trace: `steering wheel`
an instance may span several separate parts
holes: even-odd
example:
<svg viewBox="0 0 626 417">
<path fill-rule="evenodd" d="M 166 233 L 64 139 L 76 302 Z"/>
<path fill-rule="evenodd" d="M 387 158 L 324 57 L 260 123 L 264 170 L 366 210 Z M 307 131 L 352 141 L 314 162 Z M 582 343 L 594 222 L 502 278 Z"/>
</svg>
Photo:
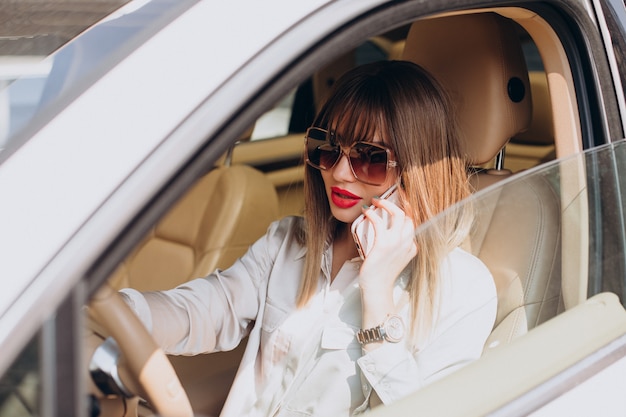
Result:
<svg viewBox="0 0 626 417">
<path fill-rule="evenodd" d="M 193 412 L 188 398 L 171 364 L 164 353 L 157 345 L 147 330 L 117 292 L 107 285 L 103 285 L 93 297 L 88 308 L 90 318 L 100 325 L 115 339 L 124 359 L 124 367 L 119 369 L 120 378 L 129 390 L 138 394 L 153 406 L 158 415 L 165 417 L 193 417 Z"/>
</svg>

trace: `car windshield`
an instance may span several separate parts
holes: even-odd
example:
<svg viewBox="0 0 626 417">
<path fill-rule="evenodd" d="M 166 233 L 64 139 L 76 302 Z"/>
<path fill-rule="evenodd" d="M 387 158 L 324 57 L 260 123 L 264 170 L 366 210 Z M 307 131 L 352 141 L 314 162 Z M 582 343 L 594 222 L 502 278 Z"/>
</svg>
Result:
<svg viewBox="0 0 626 417">
<path fill-rule="evenodd" d="M 11 27 L 25 32 L 21 36 L 4 35 L 0 41 L 0 164 L 7 156 L 8 150 L 17 148 L 38 130 L 39 126 L 67 105 L 82 91 L 140 45 L 144 40 L 185 10 L 194 2 L 190 0 L 178 2 L 167 0 L 110 0 L 109 2 L 85 3 L 83 13 L 65 13 L 63 23 L 56 22 L 60 13 L 46 13 L 39 10 L 40 26 L 34 24 Z M 93 24 L 100 21 L 74 40 L 69 39 Z M 27 7 L 22 10 L 16 4 L 15 13 L 27 14 Z M 50 9 L 58 10 L 62 3 L 57 2 Z M 56 27 L 57 29 L 46 32 L 46 28 Z M 12 28 L 2 28 L 6 31 Z"/>
</svg>

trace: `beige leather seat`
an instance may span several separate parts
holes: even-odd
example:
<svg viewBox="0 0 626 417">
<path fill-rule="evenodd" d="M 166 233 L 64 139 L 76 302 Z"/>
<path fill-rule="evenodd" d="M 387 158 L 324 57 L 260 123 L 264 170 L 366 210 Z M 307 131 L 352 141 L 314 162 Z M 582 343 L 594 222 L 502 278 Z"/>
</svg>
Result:
<svg viewBox="0 0 626 417">
<path fill-rule="evenodd" d="M 530 125 L 532 108 L 528 74 L 517 32 L 511 21 L 493 13 L 483 13 L 429 19 L 413 23 L 406 42 L 403 58 L 420 64 L 432 73 L 448 90 L 457 108 L 458 119 L 472 163 L 478 166 L 491 161 L 512 137 L 524 131 Z M 496 324 L 487 346 L 505 343 L 558 313 L 562 308 L 560 277 L 560 201 L 550 185 L 541 179 L 532 179 L 510 187 L 479 201 L 476 207 L 476 224 L 469 243 L 472 252 L 485 262 L 493 274 L 497 286 L 499 303 Z M 508 170 L 488 170 L 473 176 L 472 181 L 477 191 L 511 175 Z"/>
<path fill-rule="evenodd" d="M 529 77 L 533 101 L 532 122 L 528 129 L 514 136 L 507 145 L 506 152 L 506 167 L 514 172 L 533 167 L 539 164 L 550 161 L 556 158 L 552 110 L 546 73 L 542 71 L 529 71 Z"/>
<path fill-rule="evenodd" d="M 184 197 L 152 230 L 149 235 L 122 264 L 112 279 L 112 285 L 116 288 L 130 287 L 143 291 L 169 289 L 190 279 L 207 275 L 217 268 L 226 268 L 247 250 L 248 246 L 264 234 L 270 222 L 278 218 L 278 201 L 275 189 L 263 172 L 244 165 L 233 165 L 215 168 L 203 177 Z"/>
<path fill-rule="evenodd" d="M 190 279 L 206 275 L 218 268 L 226 268 L 245 252 L 250 245 L 265 233 L 270 222 L 278 218 L 278 198 L 274 186 L 264 173 L 245 165 L 225 166 L 215 168 L 199 180 L 195 186 L 168 213 L 118 269 L 109 282 L 115 288 L 131 287 L 143 291 L 170 289 Z M 233 351 L 189 357 L 169 357 L 185 389 L 195 412 L 205 415 L 218 415 L 231 385 L 245 347 L 244 342 Z"/>
</svg>

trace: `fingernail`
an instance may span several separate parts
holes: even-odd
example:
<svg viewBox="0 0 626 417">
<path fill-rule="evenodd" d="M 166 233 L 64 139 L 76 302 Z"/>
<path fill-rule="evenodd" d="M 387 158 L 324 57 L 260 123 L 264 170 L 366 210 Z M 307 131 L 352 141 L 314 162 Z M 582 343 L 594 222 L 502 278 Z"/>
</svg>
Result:
<svg viewBox="0 0 626 417">
<path fill-rule="evenodd" d="M 374 196 L 373 199 L 380 199 L 380 197 L 378 196 Z"/>
<path fill-rule="evenodd" d="M 361 207 L 363 207 L 363 209 L 367 209 L 371 206 L 365 204 Z"/>
</svg>

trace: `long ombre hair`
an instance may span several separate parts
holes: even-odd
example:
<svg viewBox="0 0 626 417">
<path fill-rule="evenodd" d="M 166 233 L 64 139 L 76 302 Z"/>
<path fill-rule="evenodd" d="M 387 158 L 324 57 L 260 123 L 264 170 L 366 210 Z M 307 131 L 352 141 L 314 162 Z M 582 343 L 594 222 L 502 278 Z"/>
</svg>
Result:
<svg viewBox="0 0 626 417">
<path fill-rule="evenodd" d="M 417 227 L 458 202 L 470 194 L 467 172 L 468 165 L 453 114 L 451 102 L 444 90 L 430 74 L 416 64 L 404 61 L 382 61 L 358 67 L 348 72 L 338 80 L 330 97 L 319 113 L 313 125 L 336 132 L 341 145 L 348 146 L 356 140 L 370 140 L 377 135 L 391 148 L 398 165 L 397 172 L 401 188 L 401 205 Z M 412 262 L 408 288 L 413 326 L 411 333 L 414 338 L 428 332 L 436 318 L 436 301 L 439 291 L 439 271 L 442 260 L 452 249 L 460 245 L 469 233 L 471 218 L 467 210 L 443 218 L 425 232 L 417 235 L 418 254 Z M 307 248 L 304 270 L 297 301 L 299 306 L 304 306 L 317 290 L 323 251 L 343 227 L 350 227 L 333 219 L 320 171 L 307 165 L 304 184 L 305 200 L 304 224 L 299 239 Z"/>
</svg>

